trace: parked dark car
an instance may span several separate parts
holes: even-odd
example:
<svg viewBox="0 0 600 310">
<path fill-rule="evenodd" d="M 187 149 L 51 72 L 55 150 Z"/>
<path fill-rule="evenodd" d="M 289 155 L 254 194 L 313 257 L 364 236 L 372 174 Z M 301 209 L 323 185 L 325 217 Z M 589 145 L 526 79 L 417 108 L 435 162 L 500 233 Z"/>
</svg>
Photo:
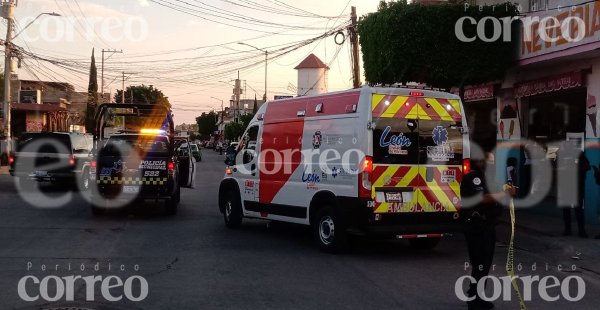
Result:
<svg viewBox="0 0 600 310">
<path fill-rule="evenodd" d="M 27 187 L 33 182 L 48 182 L 52 184 L 63 184 L 72 185 L 79 181 L 82 189 L 89 189 L 89 155 L 93 145 L 93 138 L 89 135 L 76 133 L 43 132 L 39 133 L 25 133 L 15 142 L 16 148 L 10 159 L 11 164 L 9 171 L 12 176 L 17 176 L 22 187 Z"/>
</svg>

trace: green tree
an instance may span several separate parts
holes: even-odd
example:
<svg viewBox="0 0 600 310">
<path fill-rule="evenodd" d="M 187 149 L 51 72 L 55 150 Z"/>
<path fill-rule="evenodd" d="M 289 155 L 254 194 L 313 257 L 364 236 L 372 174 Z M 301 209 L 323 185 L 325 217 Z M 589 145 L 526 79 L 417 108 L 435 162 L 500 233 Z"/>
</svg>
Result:
<svg viewBox="0 0 600 310">
<path fill-rule="evenodd" d="M 503 78 L 507 70 L 513 65 L 516 54 L 515 43 L 517 39 L 513 33 L 513 41 L 507 42 L 502 41 L 504 32 L 496 42 L 483 42 L 477 35 L 477 25 L 465 21 L 463 31 L 468 38 L 477 37 L 474 42 L 461 42 L 455 32 L 455 25 L 460 18 L 471 17 L 478 21 L 485 17 L 501 18 L 518 16 L 518 10 L 514 4 L 507 3 L 503 5 L 464 8 L 463 5 L 450 4 L 436 5 L 408 4 L 404 1 L 398 2 L 382 2 L 377 12 L 371 13 L 361 18 L 358 28 L 366 80 L 371 84 L 390 84 L 412 82 L 424 83 L 436 87 L 446 88 L 488 82 Z M 488 37 L 493 33 L 492 22 L 486 24 L 486 33 Z"/>
<path fill-rule="evenodd" d="M 225 139 L 232 141 L 236 141 L 239 137 L 241 137 L 244 132 L 246 127 L 245 127 L 243 123 L 239 122 L 231 122 L 225 126 L 224 133 Z"/>
<path fill-rule="evenodd" d="M 136 103 L 157 104 L 162 105 L 170 109 L 171 105 L 167 97 L 163 93 L 163 92 L 156 88 L 152 85 L 147 86 L 145 85 L 140 85 L 138 86 L 130 86 L 126 88 L 125 93 L 125 103 Z M 122 102 L 122 90 L 118 90 L 114 96 L 115 102 L 119 103 Z"/>
<path fill-rule="evenodd" d="M 253 119 L 254 115 L 252 114 L 247 114 L 245 115 L 241 115 L 239 119 L 239 120 L 242 124 L 244 130 L 247 128 L 251 120 Z"/>
<path fill-rule="evenodd" d="M 253 110 L 253 115 L 257 113 L 258 107 L 258 103 L 257 98 L 255 93 L 255 96 Z"/>
<path fill-rule="evenodd" d="M 97 69 L 95 64 L 95 60 L 94 49 L 92 51 L 90 70 L 89 76 L 88 93 L 87 103 L 86 107 L 85 124 L 86 131 L 89 133 L 93 132 L 95 128 L 95 124 L 94 122 L 95 118 L 95 114 L 98 102 L 98 92 L 97 73 Z"/>
<path fill-rule="evenodd" d="M 208 112 L 210 113 L 203 112 L 200 116 L 196 118 L 196 122 L 198 126 L 198 131 L 200 135 L 204 136 L 208 136 L 212 134 L 218 129 L 216 125 L 217 119 L 217 115 L 214 111 Z"/>
</svg>

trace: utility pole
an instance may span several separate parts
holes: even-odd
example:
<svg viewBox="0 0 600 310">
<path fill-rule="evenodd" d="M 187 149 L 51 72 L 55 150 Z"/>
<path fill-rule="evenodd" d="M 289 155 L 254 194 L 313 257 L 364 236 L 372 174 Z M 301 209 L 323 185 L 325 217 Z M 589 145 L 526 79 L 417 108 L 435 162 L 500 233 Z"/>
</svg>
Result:
<svg viewBox="0 0 600 310">
<path fill-rule="evenodd" d="M 105 103 L 103 99 L 104 99 L 104 68 L 105 58 L 104 54 L 106 53 L 110 53 L 110 54 L 109 58 L 116 53 L 123 53 L 123 51 L 121 49 L 120 51 L 114 50 L 108 50 L 102 49 L 102 55 L 101 74 L 101 97 L 103 101 L 102 103 Z"/>
<path fill-rule="evenodd" d="M 243 45 L 254 48 L 255 49 L 259 51 L 264 52 L 265 56 L 265 86 L 264 84 L 265 90 L 263 98 L 266 103 L 267 97 L 267 83 L 268 63 L 268 51 L 246 43 L 240 42 L 238 42 L 238 44 Z"/>
<path fill-rule="evenodd" d="M 264 53 L 265 51 L 265 91 L 263 100 L 266 102 L 267 100 L 267 75 L 268 69 L 267 71 L 268 61 L 268 51 L 265 50 Z"/>
<path fill-rule="evenodd" d="M 352 61 L 353 83 L 353 87 L 358 89 L 361 85 L 360 76 L 359 53 L 359 48 L 358 44 L 359 44 L 357 28 L 358 26 L 357 22 L 357 18 L 356 7 L 352 6 L 351 9 L 351 26 L 349 27 L 350 41 L 352 49 Z"/>
<path fill-rule="evenodd" d="M 3 109 L 4 131 L 6 139 L 7 155 L 11 149 L 10 143 L 11 137 L 11 92 L 10 85 L 11 81 L 12 53 L 12 48 L 11 44 L 14 19 L 14 9 L 16 5 L 16 0 L 2 1 L 2 10 L 3 16 L 7 21 L 7 31 L 5 45 L 5 54 L 4 77 L 4 102 Z"/>
<path fill-rule="evenodd" d="M 134 73 L 122 72 L 122 98 L 121 103 L 124 104 L 125 102 L 125 85 L 126 75 L 132 75 L 136 73 Z M 131 98 L 133 98 L 133 92 L 131 92 Z M 133 102 L 133 99 L 132 100 Z"/>
<path fill-rule="evenodd" d="M 130 73 L 122 72 L 122 94 L 121 103 L 124 104 L 125 104 L 125 84 L 126 74 L 129 75 L 133 74 L 135 73 Z M 125 120 L 125 116 L 122 116 L 123 120 L 123 129 L 125 129 L 126 124 Z M 133 92 L 131 89 L 131 97 L 133 98 Z M 133 99 L 131 100 L 133 101 Z"/>
<path fill-rule="evenodd" d="M 238 123 L 239 107 L 240 103 L 241 87 L 241 82 L 239 78 L 239 70 L 238 72 L 238 77 L 235 81 L 235 90 L 234 88 L 235 102 L 236 106 L 234 110 L 234 122 Z"/>
</svg>

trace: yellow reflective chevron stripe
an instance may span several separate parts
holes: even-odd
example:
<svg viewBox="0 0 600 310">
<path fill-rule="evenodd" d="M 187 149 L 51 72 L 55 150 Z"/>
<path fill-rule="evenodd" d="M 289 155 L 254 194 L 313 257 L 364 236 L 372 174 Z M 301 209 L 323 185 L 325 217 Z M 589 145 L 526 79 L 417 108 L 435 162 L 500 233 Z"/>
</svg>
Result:
<svg viewBox="0 0 600 310">
<path fill-rule="evenodd" d="M 456 99 L 430 98 L 374 94 L 371 102 L 373 117 L 398 118 L 416 118 L 426 120 L 434 120 L 455 121 L 460 122 L 462 119 L 462 111 L 460 101 Z"/>
<path fill-rule="evenodd" d="M 460 183 L 462 171 L 460 166 L 434 165 L 430 166 L 408 165 L 375 165 L 373 174 L 372 197 L 374 201 L 374 213 L 383 213 L 420 212 L 456 212 L 460 206 Z M 413 196 L 411 201 L 404 203 L 400 205 L 396 203 L 387 203 L 381 194 L 377 198 L 377 189 L 382 187 L 407 187 L 412 188 Z M 428 169 L 430 174 L 428 179 Z"/>
</svg>

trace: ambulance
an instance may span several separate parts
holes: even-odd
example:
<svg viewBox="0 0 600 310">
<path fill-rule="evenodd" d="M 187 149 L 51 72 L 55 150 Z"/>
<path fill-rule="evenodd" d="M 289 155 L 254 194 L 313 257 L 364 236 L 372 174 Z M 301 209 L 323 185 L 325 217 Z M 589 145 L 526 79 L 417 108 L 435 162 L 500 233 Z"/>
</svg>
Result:
<svg viewBox="0 0 600 310">
<path fill-rule="evenodd" d="M 412 247 L 429 249 L 435 247 L 444 234 L 459 230 L 461 225 L 459 210 L 461 206 L 460 185 L 462 178 L 469 170 L 469 135 L 464 110 L 460 97 L 449 93 L 421 89 L 376 87 L 365 87 L 358 89 L 268 102 L 261 106 L 240 140 L 235 159 L 226 161 L 228 166 L 219 190 L 219 207 L 228 228 L 239 228 L 244 217 L 311 225 L 316 245 L 325 252 L 338 252 L 344 249 L 352 235 L 364 235 L 408 239 Z"/>
</svg>

